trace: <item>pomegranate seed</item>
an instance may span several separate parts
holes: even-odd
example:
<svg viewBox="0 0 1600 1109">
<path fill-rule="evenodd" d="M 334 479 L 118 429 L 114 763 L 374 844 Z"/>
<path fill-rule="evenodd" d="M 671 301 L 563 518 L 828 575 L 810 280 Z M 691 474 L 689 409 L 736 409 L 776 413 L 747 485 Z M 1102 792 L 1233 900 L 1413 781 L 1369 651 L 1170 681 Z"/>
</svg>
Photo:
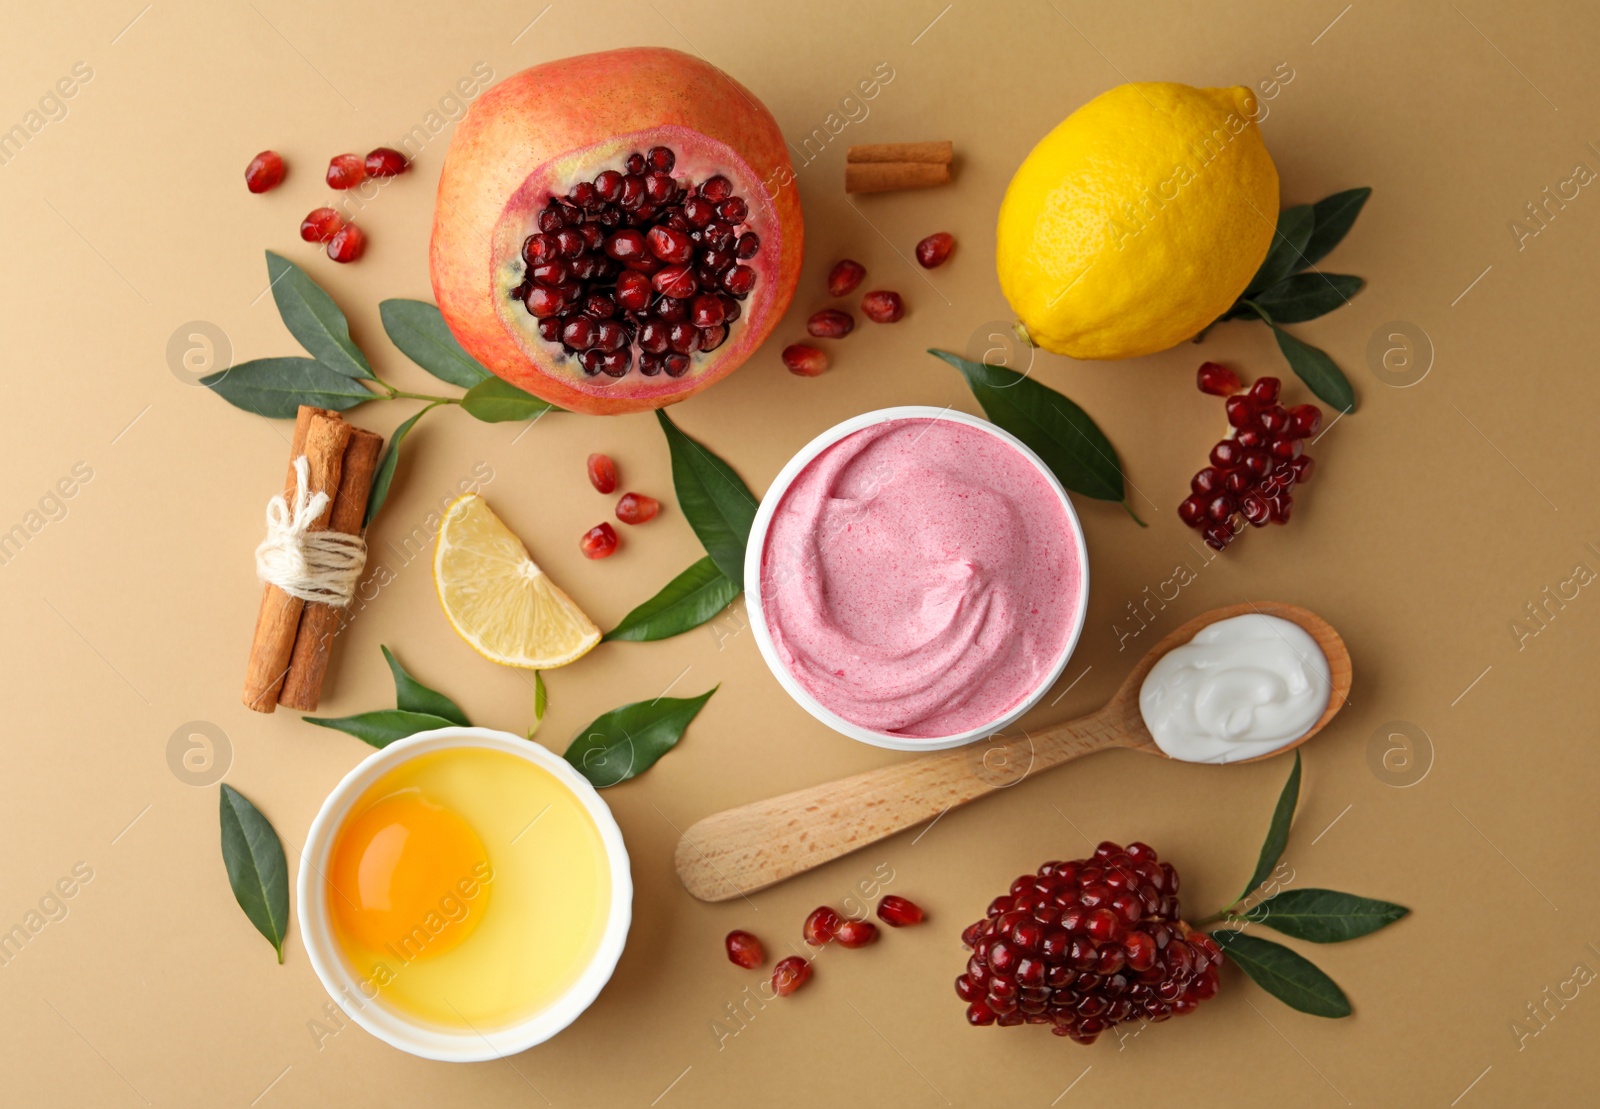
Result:
<svg viewBox="0 0 1600 1109">
<path fill-rule="evenodd" d="M 742 260 L 747 260 L 754 257 L 760 250 L 760 238 L 753 232 L 744 232 L 738 236 L 735 248 L 737 257 Z"/>
<path fill-rule="evenodd" d="M 696 297 L 691 305 L 690 320 L 695 326 L 702 328 L 714 328 L 723 322 L 725 314 L 723 303 L 717 295 L 703 294 Z"/>
<path fill-rule="evenodd" d="M 282 157 L 274 151 L 266 150 L 255 156 L 246 167 L 245 175 L 248 191 L 257 194 L 267 192 L 279 185 L 285 176 L 286 168 Z"/>
<path fill-rule="evenodd" d="M 1202 496 L 1216 492 L 1223 485 L 1223 477 L 1222 472 L 1214 467 L 1208 466 L 1195 474 L 1191 481 L 1191 489 L 1194 494 Z"/>
<path fill-rule="evenodd" d="M 640 273 L 633 271 L 625 271 L 617 277 L 615 300 L 620 307 L 631 312 L 642 313 L 649 305 L 652 291 L 650 279 Z"/>
<path fill-rule="evenodd" d="M 585 533 L 580 541 L 580 548 L 585 557 L 593 560 L 608 557 L 617 549 L 618 539 L 614 528 L 607 522 L 603 522 Z"/>
<path fill-rule="evenodd" d="M 405 172 L 409 167 L 409 162 L 403 153 L 392 148 L 379 147 L 368 153 L 363 164 L 368 177 L 391 177 Z"/>
<path fill-rule="evenodd" d="M 771 984 L 774 992 L 777 996 L 789 996 L 806 983 L 812 976 L 812 965 L 806 960 L 798 956 L 790 956 L 779 961 L 776 965 Z"/>
<path fill-rule="evenodd" d="M 1201 392 L 1222 397 L 1228 397 L 1237 393 L 1243 388 L 1243 384 L 1235 371 L 1218 363 L 1209 361 L 1202 364 L 1197 371 L 1197 386 Z"/>
<path fill-rule="evenodd" d="M 306 242 L 328 242 L 344 225 L 343 221 L 333 208 L 324 207 L 313 210 L 303 220 L 300 227 L 300 235 Z"/>
<path fill-rule="evenodd" d="M 688 234 L 665 226 L 658 226 L 651 229 L 647 237 L 648 245 L 653 254 L 664 262 L 680 264 L 689 261 L 694 251 L 695 244 Z"/>
<path fill-rule="evenodd" d="M 1261 405 L 1272 405 L 1278 398 L 1281 384 L 1280 380 L 1274 377 L 1269 376 L 1257 379 L 1250 389 L 1249 394 L 1251 398 Z"/>
<path fill-rule="evenodd" d="M 587 473 L 592 486 L 602 494 L 611 494 L 617 486 L 617 476 L 614 462 L 610 457 L 602 453 L 591 453 L 587 460 Z"/>
<path fill-rule="evenodd" d="M 663 365 L 668 376 L 676 378 L 684 375 L 690 367 L 690 360 L 686 354 L 678 353 L 672 353 L 665 356 Z"/>
<path fill-rule="evenodd" d="M 1297 437 L 1304 438 L 1314 436 L 1321 427 L 1322 413 L 1317 406 L 1309 404 L 1301 404 L 1288 409 L 1291 420 L 1291 433 Z"/>
<path fill-rule="evenodd" d="M 850 333 L 854 326 L 854 318 L 847 312 L 836 309 L 824 309 L 815 313 L 808 319 L 806 327 L 809 334 L 819 338 L 842 338 Z"/>
<path fill-rule="evenodd" d="M 879 934 L 877 927 L 869 921 L 849 919 L 842 922 L 835 934 L 835 939 L 845 948 L 853 949 L 865 946 L 875 941 Z"/>
<path fill-rule="evenodd" d="M 675 164 L 675 155 L 672 150 L 664 146 L 651 147 L 644 159 L 649 167 L 663 174 L 670 174 Z"/>
<path fill-rule="evenodd" d="M 1267 500 L 1256 493 L 1249 493 L 1240 500 L 1240 509 L 1247 522 L 1253 526 L 1263 526 L 1268 522 L 1269 512 L 1269 506 Z"/>
<path fill-rule="evenodd" d="M 802 933 L 805 940 L 810 946 L 822 947 L 834 938 L 843 922 L 838 913 L 829 906 L 819 906 L 810 913 L 804 922 Z"/>
<path fill-rule="evenodd" d="M 1230 396 L 1225 403 L 1225 409 L 1227 420 L 1232 427 L 1241 429 L 1247 427 L 1256 421 L 1258 413 L 1257 405 L 1247 396 Z"/>
<path fill-rule="evenodd" d="M 1294 483 L 1303 483 L 1309 480 L 1314 468 L 1314 460 L 1308 456 L 1303 456 L 1290 462 L 1289 467 L 1293 474 Z"/>
<path fill-rule="evenodd" d="M 749 293 L 755 284 L 757 275 L 755 269 L 742 264 L 738 264 L 723 272 L 720 282 L 722 289 L 739 298 Z"/>
<path fill-rule="evenodd" d="M 714 175 L 702 183 L 698 191 L 699 195 L 713 202 L 719 202 L 732 196 L 732 184 L 729 179 L 721 175 Z"/>
<path fill-rule="evenodd" d="M 924 919 L 924 911 L 917 905 L 908 899 L 895 895 L 886 895 L 880 901 L 876 910 L 876 915 L 887 924 L 897 928 L 921 923 Z"/>
<path fill-rule="evenodd" d="M 789 371 L 799 376 L 808 377 L 818 376 L 827 370 L 829 362 L 828 356 L 822 351 L 814 347 L 802 344 L 791 344 L 782 351 L 781 357 L 784 364 Z"/>
<path fill-rule="evenodd" d="M 727 934 L 724 942 L 729 960 L 738 966 L 748 969 L 752 969 L 761 965 L 765 958 L 764 950 L 758 938 L 749 932 L 741 930 L 734 930 Z"/>
<path fill-rule="evenodd" d="M 836 263 L 830 271 L 827 280 L 828 294 L 833 297 L 844 297 L 850 295 L 862 282 L 866 274 L 865 267 L 849 258 Z"/>
<path fill-rule="evenodd" d="M 660 506 L 657 500 L 648 496 L 629 492 L 620 498 L 615 511 L 617 518 L 624 523 L 634 525 L 643 523 L 652 519 L 658 514 Z"/>
<path fill-rule="evenodd" d="M 891 291 L 879 290 L 865 294 L 861 303 L 863 314 L 873 321 L 879 323 L 889 323 L 896 322 L 904 316 L 905 306 L 899 294 Z"/>
<path fill-rule="evenodd" d="M 338 263 L 347 263 L 355 261 L 361 257 L 366 247 L 366 239 L 364 233 L 355 224 L 347 224 L 337 231 L 328 242 L 326 249 L 329 257 Z"/>
<path fill-rule="evenodd" d="M 920 265 L 927 269 L 937 268 L 948 259 L 955 244 L 953 236 L 946 232 L 939 232 L 930 235 L 919 241 L 915 248 L 915 255 Z"/>
<path fill-rule="evenodd" d="M 366 178 L 366 171 L 363 159 L 356 154 L 341 154 L 330 159 L 326 175 L 326 183 L 334 189 L 347 190 L 360 184 Z"/>
<path fill-rule="evenodd" d="M 578 317 L 566 323 L 561 332 L 562 343 L 574 350 L 580 351 L 585 350 L 595 345 L 595 327 L 593 321 L 584 317 Z"/>
<path fill-rule="evenodd" d="M 1205 516 L 1205 503 L 1198 495 L 1192 495 L 1180 503 L 1178 510 L 1179 517 L 1187 526 L 1194 527 L 1200 525 Z"/>
<path fill-rule="evenodd" d="M 699 287 L 694 274 L 690 267 L 686 265 L 667 266 L 655 274 L 651 282 L 656 291 L 675 299 L 686 299 L 693 296 Z"/>
</svg>

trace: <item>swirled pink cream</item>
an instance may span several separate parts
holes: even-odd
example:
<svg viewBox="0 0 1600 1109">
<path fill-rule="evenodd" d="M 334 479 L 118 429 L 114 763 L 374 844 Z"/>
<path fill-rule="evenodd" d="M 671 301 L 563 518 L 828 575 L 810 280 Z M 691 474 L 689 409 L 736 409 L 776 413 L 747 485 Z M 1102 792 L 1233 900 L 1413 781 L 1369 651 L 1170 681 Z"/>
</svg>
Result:
<svg viewBox="0 0 1600 1109">
<path fill-rule="evenodd" d="M 1009 443 L 978 428 L 944 419 L 902 419 L 866 428 L 833 443 L 807 465 L 785 491 L 769 526 L 761 562 L 762 611 L 779 658 L 802 687 L 837 716 L 867 729 L 906 737 L 939 738 L 990 725 L 1018 706 L 1052 676 L 1076 626 L 1082 582 L 1075 527 L 1056 492 L 1032 462 Z"/>
</svg>

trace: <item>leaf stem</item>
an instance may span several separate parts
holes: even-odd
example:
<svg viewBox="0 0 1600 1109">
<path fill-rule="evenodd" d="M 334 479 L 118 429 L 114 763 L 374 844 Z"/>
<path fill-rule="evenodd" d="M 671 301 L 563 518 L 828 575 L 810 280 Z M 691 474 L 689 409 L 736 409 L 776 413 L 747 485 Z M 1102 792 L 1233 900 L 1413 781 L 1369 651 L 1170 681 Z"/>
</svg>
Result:
<svg viewBox="0 0 1600 1109">
<path fill-rule="evenodd" d="M 416 399 L 430 402 L 429 408 L 442 404 L 453 404 L 458 406 L 461 402 L 461 398 L 442 397 L 433 395 L 416 393 L 407 391 L 396 390 L 390 389 L 389 399 Z"/>
<path fill-rule="evenodd" d="M 1121 504 L 1136 523 L 1143 528 L 1149 527 L 1134 511 L 1129 500 L 1124 499 Z"/>
</svg>

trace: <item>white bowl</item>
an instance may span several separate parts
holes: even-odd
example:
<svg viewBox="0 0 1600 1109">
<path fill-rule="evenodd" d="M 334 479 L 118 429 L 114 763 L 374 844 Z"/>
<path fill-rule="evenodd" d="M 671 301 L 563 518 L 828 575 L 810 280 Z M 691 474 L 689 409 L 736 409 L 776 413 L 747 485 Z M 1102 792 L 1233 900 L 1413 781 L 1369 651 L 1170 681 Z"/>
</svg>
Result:
<svg viewBox="0 0 1600 1109">
<path fill-rule="evenodd" d="M 957 747 L 985 738 L 1014 724 L 1040 700 L 1061 675 L 1079 639 L 1086 616 L 1089 579 L 1087 552 L 1081 524 L 1063 487 L 1044 461 L 1018 438 L 986 420 L 951 409 L 926 406 L 900 406 L 865 413 L 842 422 L 814 438 L 783 467 L 764 496 L 754 520 L 745 560 L 745 591 L 747 612 L 759 651 L 778 682 L 792 698 L 817 719 L 843 735 L 882 748 L 907 751 L 928 751 Z M 1071 527 L 1080 569 L 1078 604 L 1074 625 L 1059 658 L 1039 686 L 1010 711 L 983 726 L 949 736 L 930 738 L 908 737 L 879 732 L 845 720 L 816 700 L 790 672 L 778 655 L 764 613 L 761 592 L 761 567 L 769 526 L 787 490 L 805 467 L 828 447 L 859 430 L 879 424 L 908 419 L 939 419 L 976 428 L 1009 445 L 1038 470 L 1060 501 Z"/>
<path fill-rule="evenodd" d="M 610 978 L 621 955 L 630 924 L 633 888 L 627 852 L 618 825 L 593 786 L 565 761 L 534 742 L 506 733 L 477 727 L 450 727 L 413 735 L 374 752 L 349 772 L 326 798 L 307 835 L 297 882 L 298 922 L 314 972 L 342 1010 L 359 1025 L 389 1045 L 417 1056 L 440 1061 L 474 1062 L 514 1055 L 546 1040 L 572 1023 L 592 1003 Z M 599 832 L 611 876 L 610 909 L 598 947 L 574 984 L 550 1005 L 513 1025 L 480 1031 L 447 1029 L 416 1020 L 363 995 L 359 979 L 339 949 L 327 905 L 326 877 L 333 840 L 350 809 L 378 779 L 402 763 L 422 754 L 453 748 L 477 748 L 508 752 L 549 771 L 578 798 Z"/>
</svg>

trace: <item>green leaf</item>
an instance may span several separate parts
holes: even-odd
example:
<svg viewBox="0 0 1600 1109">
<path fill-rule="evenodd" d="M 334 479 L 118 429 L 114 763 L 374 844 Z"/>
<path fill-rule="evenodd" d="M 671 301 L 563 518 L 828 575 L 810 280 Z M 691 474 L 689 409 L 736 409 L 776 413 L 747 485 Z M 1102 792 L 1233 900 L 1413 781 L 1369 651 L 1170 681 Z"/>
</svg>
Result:
<svg viewBox="0 0 1600 1109">
<path fill-rule="evenodd" d="M 1313 205 L 1314 229 L 1302 253 L 1305 265 L 1314 265 L 1329 253 L 1345 237 L 1371 194 L 1371 187 L 1361 187 L 1334 194 Z"/>
<path fill-rule="evenodd" d="M 724 575 L 711 557 L 707 556 L 697 561 L 676 577 L 651 598 L 628 613 L 619 624 L 603 637 L 609 641 L 653 641 L 680 634 L 713 619 L 741 592 L 741 585 Z"/>
<path fill-rule="evenodd" d="M 313 359 L 297 357 L 279 357 L 248 361 L 202 378 L 200 382 L 236 407 L 271 418 L 295 418 L 301 404 L 341 411 L 375 398 L 376 394 L 349 377 Z"/>
<path fill-rule="evenodd" d="M 1352 1009 L 1343 991 L 1323 972 L 1303 957 L 1286 947 L 1233 930 L 1220 930 L 1209 933 L 1226 955 L 1262 988 L 1294 1009 L 1313 1015 L 1332 1018 L 1348 1016 Z"/>
<path fill-rule="evenodd" d="M 328 367 L 348 377 L 373 379 L 374 375 L 366 358 L 350 337 L 347 319 L 328 294 L 297 264 L 271 251 L 266 253 L 272 291 L 284 324 L 309 354 Z"/>
<path fill-rule="evenodd" d="M 597 788 L 606 788 L 630 779 L 644 772 L 677 743 L 685 730 L 718 687 L 714 687 L 703 695 L 685 699 L 662 698 L 622 706 L 598 717 L 572 741 L 565 753 L 565 759 Z"/>
<path fill-rule="evenodd" d="M 493 375 L 464 350 L 446 325 L 438 308 L 430 302 L 406 299 L 389 299 L 380 302 L 380 314 L 384 328 L 395 345 L 413 361 L 437 378 L 468 390 Z"/>
<path fill-rule="evenodd" d="M 1285 277 L 1307 265 L 1304 254 L 1314 228 L 1315 219 L 1313 207 L 1308 204 L 1280 210 L 1271 245 L 1256 274 L 1244 291 L 1243 296 L 1249 299 L 1259 292 L 1276 284 Z"/>
<path fill-rule="evenodd" d="M 529 734 L 530 738 L 542 722 L 548 708 L 548 695 L 541 671 L 535 670 L 534 675 L 534 707 L 535 723 Z"/>
<path fill-rule="evenodd" d="M 1292 369 L 1317 397 L 1338 411 L 1353 412 L 1356 406 L 1355 396 L 1348 380 L 1339 368 L 1323 350 L 1300 341 L 1273 323 L 1273 329 L 1278 345 Z"/>
<path fill-rule="evenodd" d="M 307 722 L 347 733 L 377 748 L 382 748 L 395 741 L 420 732 L 456 726 L 456 721 L 432 714 L 397 709 L 372 711 L 342 718 L 328 718 L 302 717 Z"/>
<path fill-rule="evenodd" d="M 283 964 L 283 945 L 289 921 L 288 871 L 281 841 L 269 821 L 247 798 L 227 784 L 222 783 L 220 802 L 221 849 L 230 884 L 237 902 L 255 928 L 272 943 L 278 955 L 278 963 Z"/>
<path fill-rule="evenodd" d="M 662 409 L 656 409 L 656 416 L 668 440 L 675 492 L 680 509 L 716 566 L 730 582 L 743 583 L 746 547 L 758 504 L 757 499 L 733 470 L 722 460 L 679 429 Z"/>
<path fill-rule="evenodd" d="M 401 443 L 420 418 L 435 405 L 429 405 L 401 424 L 392 435 L 375 473 L 363 522 L 363 528 L 369 526 L 385 502 L 397 468 Z"/>
<path fill-rule="evenodd" d="M 1293 767 L 1286 783 L 1281 792 L 1253 875 L 1236 902 L 1247 897 L 1271 875 L 1281 858 L 1287 842 L 1297 801 L 1301 776 L 1301 755 L 1296 749 Z"/>
<path fill-rule="evenodd" d="M 1115 448 L 1090 417 L 1070 399 L 1028 377 L 996 365 L 973 362 L 942 350 L 928 351 L 958 369 L 990 420 L 1022 441 L 1043 459 L 1064 486 L 1089 498 L 1125 502 L 1124 478 Z"/>
<path fill-rule="evenodd" d="M 532 419 L 552 410 L 559 410 L 554 405 L 535 397 L 496 377 L 490 377 L 471 387 L 461 401 L 461 407 L 480 421 L 492 423 Z"/>
<path fill-rule="evenodd" d="M 1314 319 L 1343 306 L 1364 287 L 1364 280 L 1353 275 L 1313 272 L 1291 275 L 1253 298 L 1253 303 L 1264 309 L 1276 323 L 1296 323 Z M 1249 310 L 1242 306 L 1237 311 L 1244 315 Z"/>
<path fill-rule="evenodd" d="M 1343 942 L 1378 930 L 1404 917 L 1411 910 L 1397 904 L 1325 889 L 1306 888 L 1286 890 L 1240 914 L 1241 919 L 1264 924 L 1294 938 L 1316 943 Z"/>
<path fill-rule="evenodd" d="M 462 710 L 448 697 L 423 685 L 410 676 L 386 645 L 379 645 L 393 675 L 396 691 L 397 708 L 406 712 L 434 716 L 464 727 L 471 727 L 470 722 Z"/>
</svg>

